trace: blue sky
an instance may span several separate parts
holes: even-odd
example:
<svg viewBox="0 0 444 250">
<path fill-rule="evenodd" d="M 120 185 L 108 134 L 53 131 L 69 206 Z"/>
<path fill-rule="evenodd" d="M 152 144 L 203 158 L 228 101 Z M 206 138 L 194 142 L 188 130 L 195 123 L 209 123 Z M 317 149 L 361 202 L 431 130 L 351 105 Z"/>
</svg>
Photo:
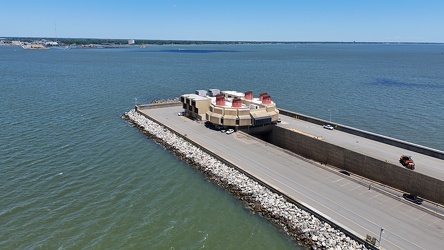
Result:
<svg viewBox="0 0 444 250">
<path fill-rule="evenodd" d="M 78 38 L 98 38 L 174 40 L 259 41 L 328 41 L 347 42 L 351 41 L 368 42 L 444 42 L 444 1 L 440 0 L 275 0 L 150 0 L 143 1 L 135 0 L 124 1 L 120 0 L 78 0 L 74 1 L 56 0 L 0 0 L 0 37 L 49 37 Z"/>
</svg>

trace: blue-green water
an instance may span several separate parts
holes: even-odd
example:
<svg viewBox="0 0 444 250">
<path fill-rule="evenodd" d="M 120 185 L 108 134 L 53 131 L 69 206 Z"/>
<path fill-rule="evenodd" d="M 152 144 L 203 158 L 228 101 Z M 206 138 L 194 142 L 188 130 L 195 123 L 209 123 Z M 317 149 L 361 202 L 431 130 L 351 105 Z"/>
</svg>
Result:
<svg viewBox="0 0 444 250">
<path fill-rule="evenodd" d="M 243 208 L 242 204 L 227 193 L 203 178 L 201 174 L 147 138 L 120 118 L 121 114 L 131 109 L 135 102 L 146 103 L 154 99 L 172 98 L 199 89 L 218 88 L 224 90 L 252 91 L 255 95 L 267 91 L 279 107 L 326 119 L 335 122 L 444 150 L 444 45 L 222 45 L 200 46 L 149 46 L 145 48 L 24 50 L 18 47 L 0 47 L 0 139 L 0 182 L 0 249 L 207 249 L 291 249 L 297 246 L 267 221 Z"/>
</svg>

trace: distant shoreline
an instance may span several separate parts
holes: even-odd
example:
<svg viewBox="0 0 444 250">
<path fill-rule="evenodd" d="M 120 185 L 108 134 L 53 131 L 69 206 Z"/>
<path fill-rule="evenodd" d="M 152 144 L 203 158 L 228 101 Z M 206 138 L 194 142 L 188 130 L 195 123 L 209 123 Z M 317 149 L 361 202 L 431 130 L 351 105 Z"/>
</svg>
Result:
<svg viewBox="0 0 444 250">
<path fill-rule="evenodd" d="M 209 41 L 187 40 L 162 40 L 132 39 L 106 39 L 84 38 L 62 38 L 28 37 L 1 37 L 0 40 L 5 46 L 12 41 L 28 42 L 30 43 L 38 40 L 55 41 L 59 44 L 64 45 L 88 45 L 92 44 L 109 45 L 181 45 L 204 45 L 227 44 L 291 44 L 295 45 L 300 44 L 395 44 L 444 44 L 444 43 L 430 42 L 358 42 L 354 41 L 348 42 L 340 42 L 326 41 L 322 42 L 316 41 Z M 132 43 L 128 44 L 130 40 Z"/>
</svg>

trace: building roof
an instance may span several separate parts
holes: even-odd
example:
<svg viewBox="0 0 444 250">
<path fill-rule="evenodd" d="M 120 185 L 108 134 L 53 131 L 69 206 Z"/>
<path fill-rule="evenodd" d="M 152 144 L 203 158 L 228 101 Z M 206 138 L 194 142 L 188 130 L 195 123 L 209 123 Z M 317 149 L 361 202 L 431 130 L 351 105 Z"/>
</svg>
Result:
<svg viewBox="0 0 444 250">
<path fill-rule="evenodd" d="M 251 112 L 251 116 L 255 118 L 262 117 L 270 116 L 272 115 L 267 112 L 262 110 L 259 111 L 255 112 Z"/>
<path fill-rule="evenodd" d="M 202 96 L 195 94 L 183 94 L 185 95 L 181 95 L 183 96 L 190 99 L 197 100 L 206 100 L 210 98 L 212 98 L 207 96 Z"/>
<path fill-rule="evenodd" d="M 241 98 L 245 96 L 245 94 L 241 92 L 235 91 L 221 91 L 221 93 L 230 95 L 234 97 L 238 97 Z"/>
<path fill-rule="evenodd" d="M 229 90 L 227 91 L 221 91 L 218 89 L 209 89 L 208 93 L 209 92 L 213 91 L 217 92 L 219 91 L 226 96 L 230 96 L 233 98 L 225 98 L 225 105 L 223 106 L 217 105 L 217 107 L 227 108 L 246 109 L 255 109 L 250 105 L 262 106 L 275 105 L 273 101 L 271 101 L 271 104 L 265 104 L 258 98 L 254 98 L 251 100 L 246 100 L 251 104 L 246 104 L 242 103 L 241 107 L 232 107 L 232 100 L 236 97 L 245 100 L 245 93 L 234 91 Z M 210 99 L 212 104 L 216 106 L 216 97 L 214 96 L 201 96 L 197 94 L 185 94 L 181 96 L 183 96 L 190 99 L 197 100 L 206 100 Z"/>
</svg>

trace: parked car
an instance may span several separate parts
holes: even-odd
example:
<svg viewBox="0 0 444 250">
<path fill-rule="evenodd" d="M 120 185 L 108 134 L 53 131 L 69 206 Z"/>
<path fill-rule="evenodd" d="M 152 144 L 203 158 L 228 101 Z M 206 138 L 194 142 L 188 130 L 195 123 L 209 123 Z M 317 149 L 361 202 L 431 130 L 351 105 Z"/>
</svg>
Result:
<svg viewBox="0 0 444 250">
<path fill-rule="evenodd" d="M 228 129 L 226 132 L 226 134 L 232 134 L 234 131 L 234 129 Z"/>
<path fill-rule="evenodd" d="M 403 198 L 411 202 L 415 203 L 419 205 L 422 204 L 423 200 L 423 199 L 420 198 L 415 195 L 411 194 L 404 193 L 403 196 Z"/>
<path fill-rule="evenodd" d="M 333 130 L 335 128 L 331 125 L 328 124 L 323 126 L 324 128 L 329 130 Z"/>
</svg>

